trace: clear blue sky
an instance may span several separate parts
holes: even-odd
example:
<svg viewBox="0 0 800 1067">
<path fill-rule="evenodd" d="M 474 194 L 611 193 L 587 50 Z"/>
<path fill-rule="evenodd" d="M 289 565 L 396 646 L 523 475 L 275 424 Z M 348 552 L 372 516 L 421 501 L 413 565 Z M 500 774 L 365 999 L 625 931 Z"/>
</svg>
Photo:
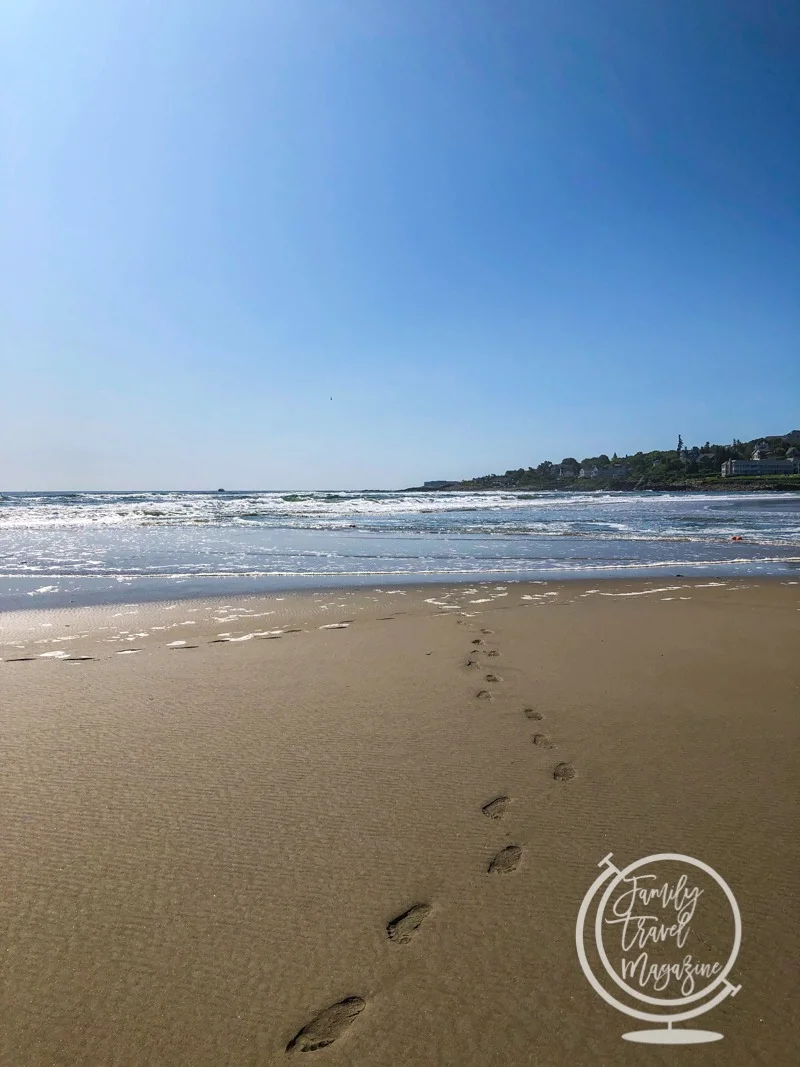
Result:
<svg viewBox="0 0 800 1067">
<path fill-rule="evenodd" d="M 10 0 L 3 5 L 2 258 L 0 488 L 401 486 L 428 478 L 468 476 L 573 456 L 675 445 L 783 432 L 800 427 L 800 10 L 795 0 L 219 0 Z"/>
</svg>

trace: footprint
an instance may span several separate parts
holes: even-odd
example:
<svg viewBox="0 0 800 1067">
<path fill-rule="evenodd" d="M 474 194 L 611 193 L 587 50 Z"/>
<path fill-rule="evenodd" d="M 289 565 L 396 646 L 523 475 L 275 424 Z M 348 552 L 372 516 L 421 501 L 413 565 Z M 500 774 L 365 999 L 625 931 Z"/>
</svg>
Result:
<svg viewBox="0 0 800 1067">
<path fill-rule="evenodd" d="M 65 659 L 64 662 L 78 662 L 93 661 L 96 657 L 81 655 L 77 656 L 70 656 Z"/>
<path fill-rule="evenodd" d="M 326 1047 L 342 1036 L 356 1018 L 366 1006 L 366 1002 L 360 997 L 349 997 L 326 1008 L 299 1031 L 287 1046 L 286 1051 L 312 1051 Z"/>
<path fill-rule="evenodd" d="M 28 656 L 23 656 L 21 657 L 13 657 L 6 660 L 5 662 L 27 662 L 32 661 L 36 659 L 36 657 Z"/>
<path fill-rule="evenodd" d="M 490 673 L 485 676 L 485 680 L 490 683 L 499 683 L 503 681 L 502 677 L 499 676 L 492 673 Z"/>
<path fill-rule="evenodd" d="M 522 847 L 515 845 L 509 845 L 498 853 L 490 862 L 488 868 L 488 873 L 512 873 L 518 866 L 522 856 Z"/>
<path fill-rule="evenodd" d="M 476 646 L 481 645 L 485 642 L 480 638 L 475 638 L 477 639 L 473 639 L 471 643 Z"/>
<path fill-rule="evenodd" d="M 489 691 L 485 690 L 480 690 L 476 695 L 478 699 L 489 700 L 489 701 L 493 700 L 493 696 Z"/>
<path fill-rule="evenodd" d="M 423 903 L 415 905 L 411 908 L 391 921 L 387 926 L 387 935 L 389 939 L 399 944 L 405 944 L 412 940 L 425 920 L 432 910 L 432 905 Z"/>
<path fill-rule="evenodd" d="M 179 651 L 195 649 L 199 647 L 198 645 L 182 645 L 178 646 L 172 646 L 171 651 Z"/>
<path fill-rule="evenodd" d="M 543 748 L 554 748 L 554 743 L 548 735 L 543 733 L 538 733 L 533 736 L 532 740 L 533 744 Z"/>
<path fill-rule="evenodd" d="M 542 713 L 534 709 L 530 708 L 524 708 L 524 714 L 529 720 L 538 721 L 542 720 L 544 717 Z"/>
<path fill-rule="evenodd" d="M 485 635 L 489 635 L 494 633 L 494 631 L 490 629 L 483 628 L 482 630 L 481 628 L 481 633 Z"/>
<path fill-rule="evenodd" d="M 507 812 L 510 802 L 509 796 L 499 796 L 486 804 L 481 809 L 484 815 L 493 819 L 500 819 L 504 817 Z"/>
<path fill-rule="evenodd" d="M 492 649 L 494 650 L 490 650 L 486 653 L 488 657 L 496 657 L 500 656 L 500 652 L 497 650 Z"/>
<path fill-rule="evenodd" d="M 574 768 L 570 763 L 562 762 L 557 765 L 553 772 L 553 778 L 557 781 L 565 782 L 574 779 L 576 773 Z"/>
</svg>

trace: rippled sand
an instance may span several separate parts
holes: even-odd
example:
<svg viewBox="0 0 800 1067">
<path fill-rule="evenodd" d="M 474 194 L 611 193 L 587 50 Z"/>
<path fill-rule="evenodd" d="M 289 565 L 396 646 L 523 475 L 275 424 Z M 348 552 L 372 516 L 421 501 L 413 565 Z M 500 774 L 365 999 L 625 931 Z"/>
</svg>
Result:
<svg viewBox="0 0 800 1067">
<path fill-rule="evenodd" d="M 799 586 L 785 582 L 677 581 L 622 585 L 503 584 L 340 593 L 7 615 L 3 620 L 0 670 L 2 735 L 0 909 L 3 979 L 0 1003 L 0 1061 L 4 1065 L 278 1065 L 293 1061 L 364 1067 L 626 1063 L 793 1064 L 797 925 L 788 921 L 797 884 L 796 828 Z M 579 903 L 609 851 L 621 863 L 666 849 L 693 854 L 723 872 L 740 902 L 745 936 L 734 974 L 743 990 L 699 1023 L 724 1032 L 725 1040 L 695 1051 L 643 1050 L 619 1040 L 632 1025 L 591 991 L 575 958 L 574 929 Z"/>
</svg>

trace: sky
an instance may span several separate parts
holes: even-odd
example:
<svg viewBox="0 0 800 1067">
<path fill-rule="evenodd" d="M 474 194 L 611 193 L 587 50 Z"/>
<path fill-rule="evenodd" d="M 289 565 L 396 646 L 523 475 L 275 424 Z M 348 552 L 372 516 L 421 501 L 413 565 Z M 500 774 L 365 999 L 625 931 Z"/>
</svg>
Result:
<svg viewBox="0 0 800 1067">
<path fill-rule="evenodd" d="M 800 9 L 794 0 L 265 0 L 5 0 L 0 35 L 0 246 L 0 489 L 167 488 L 393 488 L 599 454 L 673 447 L 680 432 L 689 446 L 800 429 Z"/>
</svg>

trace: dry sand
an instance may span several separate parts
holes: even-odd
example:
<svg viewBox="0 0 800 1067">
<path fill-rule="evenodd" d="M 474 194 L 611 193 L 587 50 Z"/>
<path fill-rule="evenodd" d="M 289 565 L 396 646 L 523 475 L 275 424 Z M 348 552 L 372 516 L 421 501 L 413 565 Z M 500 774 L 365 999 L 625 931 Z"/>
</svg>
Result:
<svg viewBox="0 0 800 1067">
<path fill-rule="evenodd" d="M 0 916 L 0 1062 L 8 1067 L 285 1065 L 297 1059 L 337 1067 L 607 1064 L 787 1064 L 796 1062 L 798 925 L 796 908 L 800 589 L 796 582 L 671 580 L 634 584 L 518 584 L 333 593 L 147 607 L 12 614 L 3 619 Z M 663 850 L 695 855 L 724 874 L 739 901 L 745 934 L 732 977 L 743 989 L 695 1024 L 725 1033 L 717 1044 L 677 1049 L 631 1045 L 619 1036 L 637 1025 L 600 1000 L 581 973 L 573 939 L 578 906 L 608 852 L 622 865 Z"/>
</svg>

